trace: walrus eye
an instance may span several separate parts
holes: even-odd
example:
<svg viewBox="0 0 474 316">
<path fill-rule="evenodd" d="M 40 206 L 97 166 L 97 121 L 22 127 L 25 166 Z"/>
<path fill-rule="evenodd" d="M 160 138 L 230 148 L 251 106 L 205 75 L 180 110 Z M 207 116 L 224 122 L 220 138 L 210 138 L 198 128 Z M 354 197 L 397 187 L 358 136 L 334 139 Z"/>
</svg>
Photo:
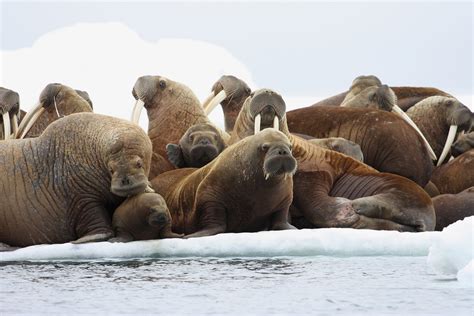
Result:
<svg viewBox="0 0 474 316">
<path fill-rule="evenodd" d="M 165 89 L 166 87 L 166 82 L 164 80 L 160 80 L 159 85 L 161 89 Z"/>
<path fill-rule="evenodd" d="M 269 145 L 265 143 L 260 146 L 262 147 L 260 147 L 263 152 L 267 152 L 269 148 Z"/>
<path fill-rule="evenodd" d="M 246 89 L 245 87 L 245 92 L 246 94 L 250 94 L 251 90 L 248 86 Z"/>
</svg>

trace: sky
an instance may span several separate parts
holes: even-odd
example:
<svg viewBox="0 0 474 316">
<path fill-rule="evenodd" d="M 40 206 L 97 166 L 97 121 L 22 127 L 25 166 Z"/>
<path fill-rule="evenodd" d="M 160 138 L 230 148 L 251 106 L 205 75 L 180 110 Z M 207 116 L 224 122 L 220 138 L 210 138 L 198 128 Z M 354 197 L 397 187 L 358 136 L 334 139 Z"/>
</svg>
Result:
<svg viewBox="0 0 474 316">
<path fill-rule="evenodd" d="M 126 90 L 119 102 L 129 103 L 131 96 L 130 91 L 137 76 L 148 74 L 165 74 L 190 86 L 203 99 L 212 85 L 222 74 L 229 73 L 241 76 L 252 88 L 263 87 L 274 89 L 292 102 L 290 107 L 307 106 L 320 99 L 346 90 L 357 75 L 373 74 L 389 85 L 434 86 L 455 95 L 468 105 L 473 105 L 473 6 L 472 2 L 268 2 L 173 2 L 17 2 L 1 1 L 1 85 L 17 90 L 25 101 L 34 102 L 33 94 L 38 95 L 47 82 L 62 82 L 77 85 L 78 89 L 97 91 L 91 99 L 103 102 L 112 93 L 103 87 L 104 80 L 128 76 L 115 87 Z"/>
</svg>

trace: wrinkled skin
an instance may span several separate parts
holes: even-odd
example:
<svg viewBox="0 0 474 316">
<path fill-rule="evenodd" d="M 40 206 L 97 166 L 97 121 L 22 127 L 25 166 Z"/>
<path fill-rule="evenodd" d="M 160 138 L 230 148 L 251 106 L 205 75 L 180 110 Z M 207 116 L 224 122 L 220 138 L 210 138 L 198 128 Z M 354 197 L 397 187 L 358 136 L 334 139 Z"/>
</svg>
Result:
<svg viewBox="0 0 474 316">
<path fill-rule="evenodd" d="M 142 193 L 137 195 L 129 197 L 116 209 L 113 215 L 112 224 L 116 236 L 108 241 L 112 242 L 126 242 L 136 240 L 146 240 L 166 238 L 178 238 L 183 236 L 176 234 L 171 231 L 171 216 L 164 199 L 158 193 Z"/>
<path fill-rule="evenodd" d="M 217 157 L 226 147 L 225 141 L 222 138 L 220 132 L 213 126 L 209 124 L 196 124 L 189 128 L 180 140 L 178 144 L 167 144 L 167 152 L 168 160 L 177 168 L 183 168 L 188 167 L 199 168 L 205 165 Z"/>
<path fill-rule="evenodd" d="M 19 114 L 19 94 L 12 90 L 0 87 L 0 141 L 6 138 L 4 130 L 4 122 L 3 120 L 4 114 L 8 114 L 10 129 L 10 135 L 14 133 L 13 129 L 14 121 L 16 119 L 18 124 Z"/>
<path fill-rule="evenodd" d="M 418 231 L 433 230 L 435 226 L 435 218 L 433 206 L 429 196 L 420 187 L 410 180 L 396 175 L 385 173 L 380 173 L 370 167 L 351 158 L 336 152 L 323 149 L 300 138 L 289 134 L 285 116 L 279 117 L 280 121 L 279 126 L 281 131 L 290 138 L 293 148 L 293 154 L 298 162 L 298 170 L 294 177 L 294 197 L 291 211 L 292 221 L 298 228 L 311 227 L 347 227 L 407 231 Z M 275 115 L 285 108 L 284 100 L 274 92 L 270 94 L 267 90 L 263 89 L 254 92 L 245 102 L 235 125 L 231 140 L 236 141 L 254 133 L 255 114 L 261 114 L 258 109 L 263 109 L 267 111 L 267 106 L 271 106 Z M 255 107 L 253 103 L 254 98 L 258 101 Z M 264 108 L 259 104 L 268 104 Z M 266 120 L 271 121 L 271 117 Z"/>
<path fill-rule="evenodd" d="M 147 175 L 149 171 L 152 151 L 150 141 L 145 133 L 137 126 L 126 121 L 106 116 L 89 113 L 81 113 L 68 116 L 51 124 L 42 135 L 36 138 L 9 141 L 0 143 L 0 188 L 0 242 L 12 246 L 21 247 L 38 244 L 63 243 L 73 241 L 77 243 L 106 240 L 113 236 L 111 221 L 112 212 L 127 196 L 144 192 L 148 185 Z"/>
<path fill-rule="evenodd" d="M 471 149 L 445 164 L 435 168 L 433 172 L 431 180 L 436 186 L 441 194 L 448 194 L 446 193 L 454 194 L 458 193 L 474 185 L 474 149 Z"/>
<path fill-rule="evenodd" d="M 358 161 L 363 162 L 364 160 L 362 151 L 359 145 L 351 141 L 338 137 L 331 137 L 333 138 L 313 139 L 307 140 L 311 143 L 327 149 L 335 151 L 346 155 Z"/>
<path fill-rule="evenodd" d="M 474 216 L 474 187 L 471 187 L 457 194 L 444 194 L 433 198 L 433 202 L 436 214 L 436 226 L 435 230 L 440 231 L 444 228 L 457 221 L 466 218 L 464 217 Z"/>
<path fill-rule="evenodd" d="M 288 211 L 292 198 L 292 175 L 296 168 L 296 162 L 291 153 L 291 146 L 289 140 L 281 133 L 271 128 L 254 136 L 244 139 L 229 147 L 214 160 L 200 169 L 189 168 L 173 170 L 160 175 L 151 181 L 153 189 L 164 197 L 169 208 L 173 223 L 172 228 L 174 232 L 186 234 L 186 237 L 196 237 L 212 235 L 227 232 L 254 232 L 269 229 L 273 230 L 290 229 L 295 228 L 288 223 Z"/>
<path fill-rule="evenodd" d="M 406 113 L 416 124 L 425 136 L 438 158 L 440 156 L 447 139 L 449 129 L 451 125 L 458 125 L 457 133 L 469 130 L 471 123 L 471 113 L 469 109 L 455 98 L 449 97 L 442 97 L 436 96 L 427 98 L 410 108 Z"/>
<path fill-rule="evenodd" d="M 147 112 L 149 122 L 148 127 L 148 133 L 153 145 L 153 152 L 152 167 L 150 173 L 150 179 L 166 171 L 175 169 L 174 165 L 167 159 L 166 145 L 171 143 L 175 145 L 192 125 L 199 124 L 212 124 L 204 113 L 199 101 L 193 92 L 188 87 L 184 85 L 161 76 L 144 76 L 138 78 L 133 88 L 132 93 L 136 100 L 140 100 L 144 102 L 144 106 Z M 221 136 L 225 139 L 227 138 L 223 133 Z"/>
<path fill-rule="evenodd" d="M 457 157 L 462 154 L 474 148 L 474 132 L 469 132 L 471 133 L 463 134 L 459 135 L 457 139 L 453 144 L 451 147 L 451 154 L 453 157 Z"/>
<path fill-rule="evenodd" d="M 53 122 L 61 118 L 75 113 L 92 112 L 92 105 L 85 99 L 84 99 L 86 92 L 81 92 L 82 96 L 75 90 L 67 86 L 57 83 L 50 83 L 42 91 L 39 98 L 39 101 L 43 109 L 45 110 L 37 120 L 25 136 L 27 138 L 37 137 Z"/>
</svg>

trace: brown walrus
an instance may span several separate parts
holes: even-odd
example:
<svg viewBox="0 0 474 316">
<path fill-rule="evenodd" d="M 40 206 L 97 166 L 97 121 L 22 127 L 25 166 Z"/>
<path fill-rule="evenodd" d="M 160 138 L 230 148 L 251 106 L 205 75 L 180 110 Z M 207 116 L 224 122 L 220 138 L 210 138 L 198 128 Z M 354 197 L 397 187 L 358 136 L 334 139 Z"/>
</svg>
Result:
<svg viewBox="0 0 474 316">
<path fill-rule="evenodd" d="M 115 234 L 115 238 L 109 239 L 110 242 L 126 242 L 136 240 L 147 240 L 163 238 L 179 238 L 183 235 L 173 233 L 171 230 L 171 216 L 165 201 L 162 196 L 156 193 L 142 193 L 137 195 L 129 197 L 115 210 L 113 215 L 112 224 Z"/>
<path fill-rule="evenodd" d="M 428 150 L 421 136 L 399 117 L 394 114 L 382 112 L 375 110 L 357 109 L 333 107 L 321 107 L 317 106 L 295 110 L 287 113 L 287 119 L 290 130 L 293 134 L 305 134 L 318 139 L 334 137 L 341 137 L 359 144 L 364 156 L 364 162 L 380 171 L 398 174 L 408 178 L 424 187 L 429 181 L 433 167 Z M 232 92 L 232 95 L 250 95 L 244 83 L 239 79 L 229 76 L 226 80 L 225 90 L 220 91 L 206 104 L 216 104 Z M 243 103 L 238 106 L 236 100 L 242 100 L 242 96 L 233 100 L 232 107 L 233 111 L 238 107 L 242 108 Z M 231 115 L 225 119 L 230 126 L 236 124 L 231 119 L 235 116 Z M 227 104 L 225 100 L 221 102 L 225 113 Z M 210 106 L 206 106 L 207 114 Z M 219 82 L 214 85 L 220 87 Z"/>
<path fill-rule="evenodd" d="M 0 87 L 0 140 L 14 138 L 14 136 L 17 132 L 18 128 L 19 116 L 19 94 L 12 90 Z"/>
<path fill-rule="evenodd" d="M 430 181 L 434 183 L 441 194 L 448 194 L 446 193 L 454 194 L 458 193 L 474 185 L 474 149 L 471 149 L 445 164 L 442 165 L 435 168 Z"/>
<path fill-rule="evenodd" d="M 285 113 L 285 103 L 279 94 L 267 89 L 254 91 L 246 100 L 239 115 L 231 137 L 231 142 L 244 138 L 264 128 L 276 126 L 289 138 L 293 146 L 293 154 L 298 162 L 298 169 L 294 177 L 294 198 L 291 213 L 293 223 L 299 227 L 344 227 L 399 230 L 400 231 L 418 231 L 433 230 L 435 226 L 435 218 L 433 206 L 430 197 L 415 183 L 403 177 L 386 173 L 380 173 L 368 166 L 342 154 L 321 148 L 289 133 Z"/>
<path fill-rule="evenodd" d="M 474 216 L 474 187 L 471 187 L 461 192 L 456 194 L 443 194 L 433 198 L 433 202 L 436 214 L 436 226 L 435 230 L 439 231 L 451 224 L 466 217 Z"/>
<path fill-rule="evenodd" d="M 168 144 L 166 147 L 168 159 L 175 167 L 179 168 L 190 167 L 199 168 L 205 165 L 217 157 L 226 147 L 225 141 L 223 140 L 219 131 L 212 124 L 198 124 L 191 126 L 181 138 L 178 144 Z"/>
<path fill-rule="evenodd" d="M 42 91 L 40 95 L 38 104 L 22 118 L 16 138 L 25 138 L 38 137 L 46 128 L 49 125 L 60 118 L 76 113 L 87 112 L 92 112 L 92 108 L 88 101 L 83 98 L 77 91 L 67 86 L 57 83 L 50 83 Z"/>
<path fill-rule="evenodd" d="M 48 243 L 61 243 L 73 241 L 77 243 L 106 240 L 113 236 L 111 224 L 111 213 L 128 196 L 144 192 L 148 186 L 147 175 L 150 167 L 151 153 L 151 142 L 141 128 L 127 121 L 102 115 L 87 113 L 70 115 L 51 124 L 40 137 L 21 140 L 11 140 L 0 142 L 0 188 L 0 242 L 13 246 L 25 246 Z"/>
<path fill-rule="evenodd" d="M 437 165 L 439 165 L 444 161 L 448 154 L 452 144 L 459 132 L 469 130 L 471 126 L 471 119 L 472 113 L 466 106 L 456 99 L 452 97 L 436 96 L 424 99 L 409 109 L 406 113 L 416 124 L 425 136 L 433 149 L 438 159 Z"/>
<path fill-rule="evenodd" d="M 148 127 L 148 133 L 153 145 L 153 151 L 152 166 L 150 172 L 150 180 L 163 172 L 175 169 L 174 165 L 167 159 L 166 145 L 170 143 L 176 144 L 191 126 L 197 124 L 212 124 L 204 113 L 199 101 L 193 92 L 185 85 L 171 80 L 161 76 L 143 76 L 138 78 L 133 88 L 132 93 L 134 97 L 137 101 L 134 107 L 132 117 L 132 122 L 138 124 L 141 111 L 144 107 L 147 112 L 149 122 Z M 221 134 L 222 138 L 226 139 L 229 135 Z"/>
<path fill-rule="evenodd" d="M 153 189 L 164 197 L 169 208 L 173 222 L 172 231 L 179 233 L 184 233 L 188 237 L 195 237 L 212 235 L 227 232 L 253 232 L 268 229 L 277 230 L 295 228 L 288 223 L 288 211 L 292 198 L 292 176 L 296 169 L 296 162 L 291 153 L 291 146 L 287 137 L 277 130 L 268 129 L 254 136 L 246 138 L 229 147 L 214 160 L 200 169 L 189 168 L 173 170 L 160 175 L 151 181 Z"/>
<path fill-rule="evenodd" d="M 453 157 L 457 157 L 462 154 L 474 148 L 474 131 L 471 131 L 473 132 L 460 134 L 457 139 L 453 144 L 451 147 L 451 154 Z"/>
</svg>

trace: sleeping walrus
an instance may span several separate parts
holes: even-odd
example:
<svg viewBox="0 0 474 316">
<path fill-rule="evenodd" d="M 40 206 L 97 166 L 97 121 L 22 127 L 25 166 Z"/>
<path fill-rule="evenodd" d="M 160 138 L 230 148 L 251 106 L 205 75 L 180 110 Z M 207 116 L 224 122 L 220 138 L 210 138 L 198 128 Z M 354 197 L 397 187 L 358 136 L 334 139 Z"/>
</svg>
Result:
<svg viewBox="0 0 474 316">
<path fill-rule="evenodd" d="M 144 192 L 148 186 L 147 175 L 150 167 L 151 153 L 151 142 L 145 133 L 137 126 L 121 119 L 90 113 L 81 113 L 68 116 L 53 123 L 37 138 L 4 141 L 0 142 L 0 212 L 0 242 L 12 246 L 25 246 L 48 243 L 61 243 L 73 241 L 77 243 L 106 240 L 113 236 L 111 224 L 111 213 L 128 196 Z"/>
<path fill-rule="evenodd" d="M 179 233 L 183 233 L 190 237 L 206 236 L 227 232 L 254 232 L 268 229 L 277 230 L 295 228 L 288 223 L 288 212 L 292 199 L 292 176 L 296 169 L 296 162 L 291 153 L 291 145 L 287 137 L 277 130 L 269 129 L 238 142 L 224 151 L 214 160 L 200 169 L 188 168 L 170 171 L 162 174 L 151 181 L 153 189 L 164 197 L 169 208 L 173 222 L 172 231 Z"/>
</svg>

